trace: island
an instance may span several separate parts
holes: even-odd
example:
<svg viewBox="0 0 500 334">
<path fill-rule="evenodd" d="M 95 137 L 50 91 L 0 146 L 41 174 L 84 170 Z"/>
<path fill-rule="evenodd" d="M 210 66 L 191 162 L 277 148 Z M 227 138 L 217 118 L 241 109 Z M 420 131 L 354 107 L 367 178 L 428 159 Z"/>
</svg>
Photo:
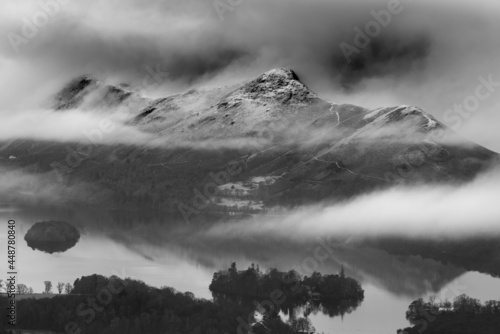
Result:
<svg viewBox="0 0 500 334">
<path fill-rule="evenodd" d="M 332 317 L 351 313 L 360 305 L 364 298 L 364 291 L 358 281 L 345 275 L 343 266 L 338 274 L 323 275 L 318 272 L 314 272 L 309 276 L 303 276 L 294 270 L 284 272 L 272 267 L 263 273 L 259 267 L 252 264 L 248 269 L 239 271 L 236 267 L 236 263 L 232 263 L 228 269 L 216 272 L 209 287 L 215 302 L 225 302 L 229 300 L 242 304 L 254 305 L 257 311 L 266 319 L 275 319 L 280 312 L 288 316 L 288 321 L 292 324 L 306 320 L 309 314 L 320 311 L 324 314 Z"/>
<path fill-rule="evenodd" d="M 79 240 L 80 234 L 77 228 L 67 222 L 54 220 L 37 222 L 29 229 L 24 238 L 29 247 L 51 254 L 55 252 L 63 252 L 75 246 Z"/>
</svg>

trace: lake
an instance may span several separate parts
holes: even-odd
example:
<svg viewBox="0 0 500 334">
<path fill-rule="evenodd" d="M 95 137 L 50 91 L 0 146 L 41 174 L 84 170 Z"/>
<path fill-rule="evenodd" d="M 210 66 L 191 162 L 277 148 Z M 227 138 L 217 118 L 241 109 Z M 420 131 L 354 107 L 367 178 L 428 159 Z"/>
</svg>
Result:
<svg viewBox="0 0 500 334">
<path fill-rule="evenodd" d="M 254 238 L 250 236 L 236 239 L 204 236 L 203 229 L 198 226 L 181 226 L 168 223 L 160 219 L 152 220 L 130 219 L 125 223 L 111 216 L 83 210 L 17 210 L 11 209 L 0 210 L 0 216 L 3 221 L 13 217 L 17 222 L 18 264 L 19 281 L 39 292 L 44 289 L 43 281 L 53 281 L 54 289 L 57 282 L 73 283 L 76 278 L 96 273 L 107 276 L 113 275 L 135 278 L 155 287 L 170 286 L 179 291 L 189 291 L 199 298 L 211 299 L 212 295 L 208 289 L 214 272 L 228 267 L 232 262 L 236 262 L 239 269 L 243 269 L 254 263 L 259 265 L 261 269 L 276 267 L 281 270 L 295 269 L 304 275 L 316 270 L 324 274 L 338 273 L 342 264 L 345 268 L 346 274 L 360 281 L 365 291 L 365 299 L 358 308 L 341 316 L 331 318 L 319 312 L 309 316 L 318 333 L 395 333 L 398 328 L 409 327 L 404 315 L 408 306 L 414 299 L 436 295 L 438 299 L 452 299 L 463 293 L 481 300 L 500 299 L 500 279 L 415 256 L 392 255 L 384 251 L 362 245 L 351 240 L 329 243 L 330 254 L 326 252 L 319 241 L 283 240 Z M 80 241 L 72 248 L 63 253 L 48 254 L 29 248 L 23 239 L 26 232 L 36 221 L 58 219 L 67 221 L 77 226 L 82 234 Z M 0 232 L 2 243 L 6 240 L 6 228 Z M 324 260 L 314 260 L 320 248 Z"/>
</svg>

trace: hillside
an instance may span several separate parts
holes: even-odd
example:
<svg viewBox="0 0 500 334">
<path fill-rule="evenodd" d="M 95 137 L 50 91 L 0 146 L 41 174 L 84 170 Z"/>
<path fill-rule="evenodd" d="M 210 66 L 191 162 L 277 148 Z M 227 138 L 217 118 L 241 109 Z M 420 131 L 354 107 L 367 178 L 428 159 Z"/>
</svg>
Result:
<svg viewBox="0 0 500 334">
<path fill-rule="evenodd" d="M 95 145 L 90 155 L 81 153 L 78 168 L 69 168 L 65 162 L 68 156 L 67 143 L 20 140 L 5 145 L 0 153 L 0 165 L 8 170 L 21 171 L 37 177 L 37 182 L 26 189 L 17 189 L 1 200 L 17 203 L 44 204 L 45 199 L 37 197 L 38 190 L 50 187 L 62 194 L 58 202 L 95 204 L 118 207 L 159 209 L 178 215 L 180 207 L 221 216 L 250 214 L 278 205 L 290 206 L 315 202 L 327 198 L 340 200 L 366 192 L 403 183 L 445 182 L 450 183 L 467 182 L 497 159 L 497 154 L 460 137 L 420 108 L 409 106 L 388 107 L 371 110 L 348 104 L 340 104 L 322 99 L 302 83 L 294 70 L 279 68 L 267 72 L 255 79 L 236 87 L 200 88 L 159 99 L 147 98 L 123 86 L 115 87 L 87 76 L 74 79 L 54 97 L 54 112 L 70 112 L 74 109 L 103 112 L 113 109 L 128 114 L 126 124 L 156 139 L 148 144 L 109 144 Z"/>
</svg>

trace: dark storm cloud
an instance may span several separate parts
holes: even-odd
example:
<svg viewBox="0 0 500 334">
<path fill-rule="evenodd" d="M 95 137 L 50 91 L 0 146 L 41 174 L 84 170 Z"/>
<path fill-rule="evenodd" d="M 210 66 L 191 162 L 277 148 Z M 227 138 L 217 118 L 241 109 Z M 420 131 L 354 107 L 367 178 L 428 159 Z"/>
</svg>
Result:
<svg viewBox="0 0 500 334">
<path fill-rule="evenodd" d="M 344 54 L 334 54 L 331 65 L 330 72 L 339 74 L 339 81 L 342 87 L 347 90 L 351 90 L 356 88 L 357 84 L 364 79 L 371 78 L 391 76 L 395 76 L 406 73 L 408 68 L 415 65 L 421 68 L 425 68 L 425 61 L 431 47 L 431 38 L 427 35 L 420 35 L 404 39 L 400 38 L 386 38 L 383 36 L 372 39 L 370 44 L 353 57 L 352 61 L 347 63 Z"/>
</svg>

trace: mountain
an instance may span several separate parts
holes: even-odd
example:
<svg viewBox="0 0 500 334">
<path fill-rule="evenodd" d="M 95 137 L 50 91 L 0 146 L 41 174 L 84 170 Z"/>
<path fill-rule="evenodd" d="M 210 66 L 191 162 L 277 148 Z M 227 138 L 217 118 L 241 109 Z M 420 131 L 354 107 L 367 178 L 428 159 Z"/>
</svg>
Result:
<svg viewBox="0 0 500 334">
<path fill-rule="evenodd" d="M 81 163 L 75 168 L 66 166 L 68 153 L 66 144 L 27 140 L 14 142 L 2 150 L 0 163 L 5 166 L 53 179 L 62 174 L 65 186 L 79 185 L 79 196 L 67 200 L 82 201 L 117 206 L 150 208 L 179 213 L 180 207 L 221 216 L 249 214 L 274 207 L 312 203 L 325 199 L 342 199 L 401 183 L 452 182 L 466 182 L 497 160 L 499 155 L 459 136 L 422 109 L 411 106 L 397 106 L 370 110 L 353 105 L 337 103 L 323 99 L 309 89 L 290 68 L 276 68 L 240 86 L 193 89 L 185 93 L 154 99 L 144 97 L 124 85 L 112 86 L 88 76 L 75 78 L 54 97 L 54 112 L 69 112 L 76 108 L 90 111 L 125 110 L 128 118 L 126 125 L 152 137 L 152 143 L 94 145 L 91 154 L 80 154 Z M 18 194 L 8 200 L 22 200 L 22 194 Z"/>
<path fill-rule="evenodd" d="M 136 92 L 132 90 L 126 85 L 115 86 L 106 84 L 92 76 L 88 75 L 83 75 L 74 79 L 65 86 L 61 91 L 57 93 L 53 100 L 53 108 L 57 111 L 61 111 L 79 108 L 84 110 L 91 109 L 103 109 L 123 106 L 127 106 L 131 108 L 139 108 L 145 105 L 147 100 Z"/>
</svg>

